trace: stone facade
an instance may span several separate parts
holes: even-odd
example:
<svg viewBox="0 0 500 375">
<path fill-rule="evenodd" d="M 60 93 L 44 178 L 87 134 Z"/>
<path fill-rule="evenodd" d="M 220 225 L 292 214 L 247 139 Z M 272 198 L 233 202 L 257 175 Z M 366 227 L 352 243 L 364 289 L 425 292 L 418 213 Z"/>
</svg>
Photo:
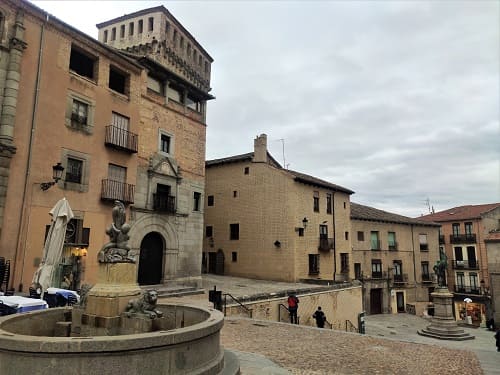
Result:
<svg viewBox="0 0 500 375">
<path fill-rule="evenodd" d="M 352 264 L 341 270 L 341 253 L 350 254 L 350 238 L 344 234 L 349 231 L 350 190 L 300 173 L 282 168 L 267 152 L 267 137 L 263 134 L 255 140 L 253 153 L 208 161 L 206 167 L 205 231 L 203 247 L 206 271 L 244 277 L 295 282 L 303 279 L 348 281 L 352 275 Z M 328 201 L 331 209 L 327 209 Z"/>
<path fill-rule="evenodd" d="M 66 25 L 28 2 L 1 0 L 2 24 L 2 45 L 12 47 L 0 49 L 0 107 L 2 111 L 0 127 L 0 255 L 12 261 L 10 287 L 26 291 L 42 256 L 46 227 L 50 222 L 49 210 L 65 195 L 76 215 L 64 248 L 60 273 L 75 273 L 73 288 L 85 283 L 95 283 L 97 278 L 97 253 L 107 240 L 105 233 L 114 199 L 122 200 L 126 205 L 131 238 L 131 249 L 140 257 L 138 280 L 143 285 L 181 279 L 197 282 L 200 274 L 203 221 L 204 170 L 206 128 L 206 101 L 212 99 L 205 87 L 200 88 L 144 55 L 138 56 L 109 47 Z M 167 99 L 167 91 L 157 92 L 151 89 L 151 74 L 168 86 L 168 82 L 182 88 L 178 101 Z M 41 189 L 41 182 L 51 182 L 51 166 L 58 162 L 65 168 L 62 179 L 46 191 Z M 15 95 L 11 88 L 14 81 L 18 82 L 17 102 L 6 98 Z M 159 185 L 171 191 L 158 190 Z M 9 61 L 18 64 L 9 68 Z"/>
<path fill-rule="evenodd" d="M 357 204 L 352 203 L 351 219 L 352 241 L 352 260 L 355 267 L 355 277 L 363 282 L 364 291 L 363 295 L 365 311 L 372 314 L 379 313 L 395 313 L 407 311 L 407 304 L 414 306 L 416 314 L 421 315 L 427 307 L 430 295 L 437 285 L 433 267 L 439 258 L 439 247 L 438 243 L 439 225 L 420 221 Z"/>
</svg>

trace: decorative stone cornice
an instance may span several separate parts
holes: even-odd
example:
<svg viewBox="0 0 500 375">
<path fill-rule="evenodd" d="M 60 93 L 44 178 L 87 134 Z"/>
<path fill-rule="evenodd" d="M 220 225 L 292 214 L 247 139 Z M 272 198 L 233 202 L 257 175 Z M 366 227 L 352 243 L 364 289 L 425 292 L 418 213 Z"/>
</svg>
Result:
<svg viewBox="0 0 500 375">
<path fill-rule="evenodd" d="M 10 48 L 13 49 L 23 52 L 23 50 L 27 48 L 27 43 L 24 41 L 14 37 L 10 39 Z"/>
</svg>

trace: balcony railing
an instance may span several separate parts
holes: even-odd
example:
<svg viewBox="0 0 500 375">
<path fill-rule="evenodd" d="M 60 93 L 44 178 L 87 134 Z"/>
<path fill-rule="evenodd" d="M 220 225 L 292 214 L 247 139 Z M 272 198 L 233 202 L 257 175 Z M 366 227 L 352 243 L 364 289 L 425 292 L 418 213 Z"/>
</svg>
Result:
<svg viewBox="0 0 500 375">
<path fill-rule="evenodd" d="M 407 283 L 408 281 L 408 274 L 404 273 L 405 274 L 397 274 L 393 275 L 393 282 L 396 283 Z"/>
<path fill-rule="evenodd" d="M 455 269 L 472 269 L 477 270 L 479 269 L 479 265 L 477 261 L 478 260 L 453 260 L 452 263 L 452 268 Z"/>
<path fill-rule="evenodd" d="M 164 194 L 153 194 L 153 210 L 156 211 L 166 213 L 175 213 L 175 197 L 173 196 L 168 195 Z"/>
<path fill-rule="evenodd" d="M 105 145 L 132 153 L 138 153 L 138 135 L 112 125 L 106 127 L 105 141 Z"/>
<path fill-rule="evenodd" d="M 102 180 L 101 193 L 101 200 L 119 200 L 125 203 L 134 203 L 134 198 L 135 186 L 117 181 L 105 179 L 106 180 Z"/>
<path fill-rule="evenodd" d="M 423 273 L 421 276 L 422 282 L 425 283 L 433 283 L 434 281 L 434 274 L 432 273 Z"/>
<path fill-rule="evenodd" d="M 459 235 L 455 234 L 450 235 L 450 243 L 453 244 L 469 244 L 476 243 L 476 234 L 469 233 L 471 234 L 467 234 Z"/>
<path fill-rule="evenodd" d="M 381 250 L 381 241 L 379 240 L 372 240 L 370 241 L 371 245 L 371 250 Z"/>
<path fill-rule="evenodd" d="M 372 275 L 372 279 L 382 279 L 383 277 L 383 273 L 381 272 L 372 272 L 371 277 Z"/>
<path fill-rule="evenodd" d="M 479 286 L 475 287 L 459 285 L 455 285 L 455 292 L 458 293 L 470 294 L 477 295 L 481 295 L 481 292 Z"/>
<path fill-rule="evenodd" d="M 439 242 L 440 246 L 441 244 L 445 244 L 445 236 L 443 235 L 439 235 Z"/>
<path fill-rule="evenodd" d="M 333 238 L 320 237 L 319 239 L 319 243 L 318 250 L 323 251 L 328 251 L 332 249 L 333 249 Z"/>
<path fill-rule="evenodd" d="M 398 244 L 397 242 L 393 242 L 388 244 L 388 249 L 391 251 L 397 251 L 398 249 Z"/>
</svg>

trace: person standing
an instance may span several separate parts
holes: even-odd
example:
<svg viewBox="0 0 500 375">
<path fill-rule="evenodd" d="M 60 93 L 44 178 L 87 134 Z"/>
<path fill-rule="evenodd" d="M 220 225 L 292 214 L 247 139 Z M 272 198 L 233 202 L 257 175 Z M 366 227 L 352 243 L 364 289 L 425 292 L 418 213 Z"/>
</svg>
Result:
<svg viewBox="0 0 500 375">
<path fill-rule="evenodd" d="M 500 352 L 500 327 L 496 332 L 494 338 L 495 336 L 496 342 L 497 352 Z"/>
<path fill-rule="evenodd" d="M 297 312 L 298 308 L 299 299 L 297 298 L 295 294 L 291 293 L 293 294 L 290 294 L 287 301 L 288 305 L 288 308 L 290 316 L 290 320 L 292 324 L 298 324 Z"/>
<path fill-rule="evenodd" d="M 326 317 L 320 306 L 319 306 L 315 312 L 313 316 L 313 317 L 316 321 L 317 327 L 320 328 L 324 328 L 325 320 L 326 322 Z"/>
</svg>

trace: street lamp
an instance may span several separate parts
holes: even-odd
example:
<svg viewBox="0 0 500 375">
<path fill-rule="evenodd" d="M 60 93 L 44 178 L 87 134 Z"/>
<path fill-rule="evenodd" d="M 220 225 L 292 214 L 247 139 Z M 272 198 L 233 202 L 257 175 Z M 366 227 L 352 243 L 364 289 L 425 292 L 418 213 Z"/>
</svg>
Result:
<svg viewBox="0 0 500 375">
<path fill-rule="evenodd" d="M 45 191 L 47 190 L 58 182 L 62 177 L 63 171 L 64 171 L 64 167 L 58 162 L 57 164 L 52 166 L 53 172 L 53 180 L 55 181 L 47 182 L 42 182 L 40 185 L 41 190 Z"/>
<path fill-rule="evenodd" d="M 302 221 L 303 225 L 304 230 L 307 226 L 308 220 L 305 216 Z"/>
</svg>

